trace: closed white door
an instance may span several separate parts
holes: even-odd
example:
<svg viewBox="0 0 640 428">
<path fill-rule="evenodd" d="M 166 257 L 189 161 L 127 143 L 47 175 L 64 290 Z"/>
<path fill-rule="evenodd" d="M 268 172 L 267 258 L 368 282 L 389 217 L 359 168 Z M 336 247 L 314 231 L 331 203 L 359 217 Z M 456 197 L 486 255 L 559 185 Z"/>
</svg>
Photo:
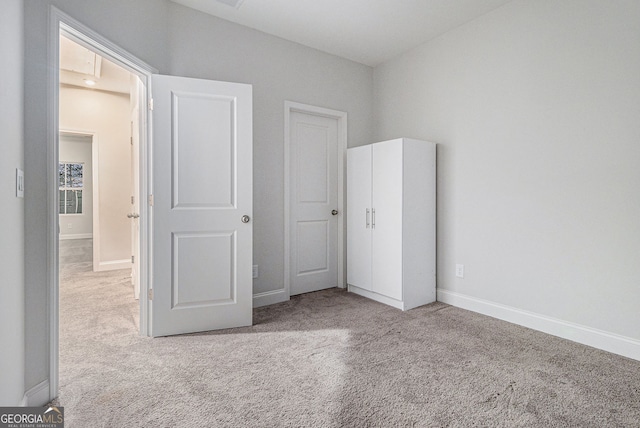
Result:
<svg viewBox="0 0 640 428">
<path fill-rule="evenodd" d="M 402 248 L 403 164 L 403 146 L 392 141 L 373 144 L 373 176 L 372 233 L 373 244 L 372 249 L 372 288 L 374 292 L 390 297 L 397 300 L 402 300 L 402 266 L 403 260 Z"/>
<path fill-rule="evenodd" d="M 371 277 L 372 233 L 371 224 L 372 192 L 372 146 L 368 145 L 349 149 L 347 155 L 347 258 L 348 262 L 347 277 L 347 283 L 367 290 L 372 290 Z"/>
<path fill-rule="evenodd" d="M 294 295 L 338 286 L 338 189 L 337 161 L 338 151 L 338 119 L 299 112 L 292 112 L 290 119 L 290 216 L 290 294 Z"/>
<path fill-rule="evenodd" d="M 155 75 L 153 79 L 153 196 L 152 219 L 153 229 L 151 331 L 153 336 L 167 335 L 252 325 L 252 319 L 252 102 L 252 89 L 250 85 Z"/>
</svg>

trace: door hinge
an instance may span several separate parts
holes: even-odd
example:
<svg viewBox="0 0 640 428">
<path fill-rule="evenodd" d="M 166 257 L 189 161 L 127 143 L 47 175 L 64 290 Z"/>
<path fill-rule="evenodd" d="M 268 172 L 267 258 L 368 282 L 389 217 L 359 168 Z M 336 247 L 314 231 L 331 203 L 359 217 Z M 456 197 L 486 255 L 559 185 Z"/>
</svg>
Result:
<svg viewBox="0 0 640 428">
<path fill-rule="evenodd" d="M 135 263 L 135 257 L 133 254 L 131 257 L 131 262 L 132 264 Z"/>
<path fill-rule="evenodd" d="M 153 300 L 153 289 L 149 289 L 148 292 L 148 298 L 149 300 Z"/>
<path fill-rule="evenodd" d="M 149 105 L 149 110 L 152 111 L 154 110 L 154 100 L 152 97 L 149 101 L 148 107 Z"/>
<path fill-rule="evenodd" d="M 131 204 L 133 205 L 135 202 L 135 197 L 133 196 L 131 196 Z"/>
<path fill-rule="evenodd" d="M 154 199 L 153 195 L 149 195 L 148 200 L 148 202 L 149 206 L 153 206 L 154 204 Z"/>
</svg>

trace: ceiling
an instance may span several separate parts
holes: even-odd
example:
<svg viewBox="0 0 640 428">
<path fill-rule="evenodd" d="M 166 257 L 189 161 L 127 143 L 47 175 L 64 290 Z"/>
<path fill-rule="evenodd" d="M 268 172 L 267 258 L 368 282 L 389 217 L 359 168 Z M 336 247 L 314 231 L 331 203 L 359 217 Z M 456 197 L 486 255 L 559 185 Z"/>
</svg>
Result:
<svg viewBox="0 0 640 428">
<path fill-rule="evenodd" d="M 60 83 L 87 89 L 94 89 L 125 94 L 129 95 L 131 82 L 131 73 L 88 49 L 61 35 L 60 40 Z M 89 80 L 96 83 L 92 86 L 86 85 Z"/>
<path fill-rule="evenodd" d="M 170 0 L 176 3 L 261 31 L 370 66 L 375 66 L 507 3 L 512 0 Z"/>
</svg>

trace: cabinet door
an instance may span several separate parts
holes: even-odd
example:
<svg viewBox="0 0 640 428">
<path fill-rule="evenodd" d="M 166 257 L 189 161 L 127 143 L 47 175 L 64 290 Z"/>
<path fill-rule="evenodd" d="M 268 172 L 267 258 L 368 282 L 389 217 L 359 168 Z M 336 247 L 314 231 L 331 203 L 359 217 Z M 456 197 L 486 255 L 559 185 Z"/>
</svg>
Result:
<svg viewBox="0 0 640 428">
<path fill-rule="evenodd" d="M 367 290 L 372 290 L 371 283 L 371 182 L 372 178 L 371 171 L 372 166 L 371 145 L 348 149 L 347 154 L 347 283 Z"/>
<path fill-rule="evenodd" d="M 397 300 L 402 300 L 403 296 L 402 291 L 402 244 L 403 168 L 403 145 L 399 139 L 386 142 L 373 144 L 373 190 L 372 253 L 372 265 L 373 291 Z"/>
</svg>

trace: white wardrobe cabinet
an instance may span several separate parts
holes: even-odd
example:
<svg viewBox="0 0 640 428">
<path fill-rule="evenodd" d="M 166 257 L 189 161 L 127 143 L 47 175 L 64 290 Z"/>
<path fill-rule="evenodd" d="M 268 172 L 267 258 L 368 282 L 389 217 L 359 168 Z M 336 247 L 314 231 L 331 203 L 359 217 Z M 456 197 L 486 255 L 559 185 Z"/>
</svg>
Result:
<svg viewBox="0 0 640 428">
<path fill-rule="evenodd" d="M 404 310 L 436 301 L 435 252 L 436 144 L 407 138 L 402 138 L 349 149 L 347 153 L 347 281 L 349 291 Z"/>
</svg>

